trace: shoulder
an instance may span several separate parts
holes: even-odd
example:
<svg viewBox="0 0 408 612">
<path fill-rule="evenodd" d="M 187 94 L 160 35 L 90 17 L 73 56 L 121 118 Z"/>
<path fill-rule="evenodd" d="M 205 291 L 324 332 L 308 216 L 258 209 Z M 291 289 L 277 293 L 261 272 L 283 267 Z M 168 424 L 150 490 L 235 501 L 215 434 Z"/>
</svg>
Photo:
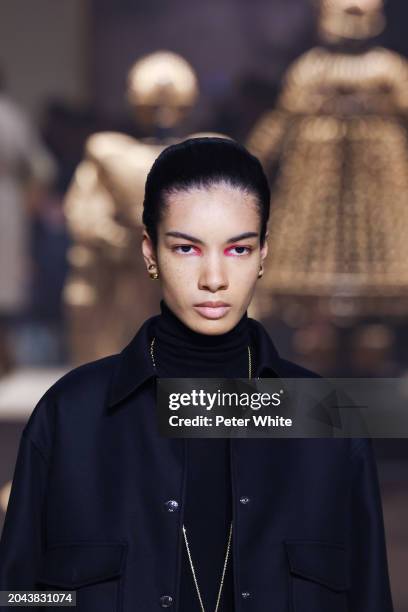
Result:
<svg viewBox="0 0 408 612">
<path fill-rule="evenodd" d="M 366 437 L 350 437 L 347 433 L 347 419 L 342 425 L 344 432 L 344 437 L 339 436 L 338 441 L 343 448 L 351 462 L 349 466 L 352 474 L 356 469 L 361 472 L 364 465 L 368 464 L 371 471 L 376 472 L 376 462 L 374 446 L 372 438 Z M 324 396 L 328 400 L 327 407 L 332 406 L 331 402 L 338 402 L 340 397 L 338 388 L 336 388 L 332 381 L 328 379 L 316 372 L 293 362 L 280 357 L 280 361 L 283 375 L 288 378 L 310 378 L 320 380 L 317 384 L 322 392 L 324 389 Z M 329 445 L 327 448 L 333 447 L 334 440 L 329 437 Z M 349 397 L 342 389 L 341 391 L 343 398 Z M 350 399 L 351 405 L 354 401 Z"/>
<path fill-rule="evenodd" d="M 23 430 L 23 435 L 31 439 L 47 456 L 47 451 L 51 446 L 52 439 L 57 422 L 67 422 L 67 416 L 74 423 L 79 424 L 79 419 L 86 419 L 87 415 L 103 408 L 108 387 L 120 355 L 119 353 L 83 364 L 72 369 L 59 378 L 43 395 L 35 406 Z"/>
<path fill-rule="evenodd" d="M 320 374 L 294 362 L 284 358 L 280 353 L 275 345 L 273 340 L 268 331 L 262 322 L 252 317 L 248 317 L 248 321 L 252 340 L 255 346 L 258 359 L 261 365 L 261 370 L 270 369 L 278 374 L 278 376 L 292 378 L 322 378 Z"/>
<path fill-rule="evenodd" d="M 85 153 L 87 157 L 97 162 L 102 162 L 104 159 L 113 155 L 123 154 L 124 148 L 133 146 L 139 142 L 136 139 L 124 133 L 109 131 L 95 133 L 88 137 L 85 143 Z"/>
<path fill-rule="evenodd" d="M 105 386 L 108 376 L 114 372 L 120 353 L 111 355 L 83 364 L 72 369 L 66 373 L 60 378 L 50 387 L 49 392 L 59 396 L 69 393 L 83 390 L 85 384 L 94 387 L 101 387 Z"/>
</svg>

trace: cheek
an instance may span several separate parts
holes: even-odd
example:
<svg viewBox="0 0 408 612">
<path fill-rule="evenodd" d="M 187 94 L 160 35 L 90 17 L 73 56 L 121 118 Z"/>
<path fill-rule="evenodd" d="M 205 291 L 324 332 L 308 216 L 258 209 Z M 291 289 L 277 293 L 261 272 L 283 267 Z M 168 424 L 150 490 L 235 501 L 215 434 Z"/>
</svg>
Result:
<svg viewBox="0 0 408 612">
<path fill-rule="evenodd" d="M 247 296 L 252 295 L 254 291 L 257 283 L 258 267 L 255 268 L 251 265 L 244 269 L 241 269 L 237 272 L 234 270 L 229 277 L 230 284 L 230 288 L 236 291 L 239 295 L 243 296 Z"/>
<path fill-rule="evenodd" d="M 174 262 L 169 263 L 163 262 L 161 269 L 161 275 L 164 282 L 181 284 L 188 282 L 189 276 L 191 279 L 191 273 L 182 264 Z"/>
<path fill-rule="evenodd" d="M 250 258 L 246 258 L 238 261 L 230 260 L 231 264 L 229 268 L 230 274 L 234 277 L 239 277 L 243 279 L 247 283 L 252 283 L 255 277 L 256 278 L 259 271 L 260 263 L 254 256 Z"/>
</svg>

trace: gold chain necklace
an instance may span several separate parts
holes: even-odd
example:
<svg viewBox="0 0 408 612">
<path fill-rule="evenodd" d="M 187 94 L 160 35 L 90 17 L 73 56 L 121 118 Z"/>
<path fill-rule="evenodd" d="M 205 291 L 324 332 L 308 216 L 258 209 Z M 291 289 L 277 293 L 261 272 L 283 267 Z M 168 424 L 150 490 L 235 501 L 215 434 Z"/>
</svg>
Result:
<svg viewBox="0 0 408 612">
<path fill-rule="evenodd" d="M 196 576 L 189 545 L 185 526 L 183 523 L 182 527 L 186 548 L 196 590 L 202 612 L 205 612 L 205 610 L 202 599 Z M 227 565 L 229 557 L 230 548 L 232 533 L 233 522 L 231 520 L 226 552 L 221 580 L 216 603 L 215 612 L 218 611 Z M 252 366 L 251 351 L 249 345 L 247 346 L 248 352 L 248 368 L 249 370 L 248 377 L 251 378 Z M 150 347 L 150 352 L 154 368 L 157 372 L 153 348 L 155 340 L 155 337 L 153 337 Z"/>
<path fill-rule="evenodd" d="M 225 575 L 228 560 L 229 556 L 231 539 L 232 533 L 232 528 L 233 524 L 231 520 L 228 540 L 226 553 L 220 585 L 218 593 L 216 605 L 215 612 L 217 612 L 219 606 Z M 204 607 L 196 577 L 189 546 L 187 538 L 185 526 L 183 524 L 183 533 L 189 560 L 196 589 L 202 612 L 206 612 Z"/>
</svg>

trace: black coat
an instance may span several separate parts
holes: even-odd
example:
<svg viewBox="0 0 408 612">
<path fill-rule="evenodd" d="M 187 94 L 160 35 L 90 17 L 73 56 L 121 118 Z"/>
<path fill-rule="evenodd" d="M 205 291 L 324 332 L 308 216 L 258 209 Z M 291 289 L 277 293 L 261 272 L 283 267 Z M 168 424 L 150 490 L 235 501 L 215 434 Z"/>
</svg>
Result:
<svg viewBox="0 0 408 612">
<path fill-rule="evenodd" d="M 154 375 L 149 353 L 149 327 L 154 317 L 148 319 L 121 353 L 77 367 L 57 381 L 41 398 L 23 431 L 0 548 L 0 589 L 64 589 L 77 590 L 77 612 L 151 612 L 167 607 L 177 611 L 183 541 L 181 529 L 185 496 L 185 439 L 159 437 L 156 417 Z M 233 559 L 236 612 L 392 612 L 380 493 L 372 443 L 369 438 L 265 439 L 231 438 L 231 462 L 233 505 Z M 280 357 L 261 323 L 251 320 L 256 333 L 259 367 L 257 375 L 305 376 L 310 372 Z"/>
</svg>

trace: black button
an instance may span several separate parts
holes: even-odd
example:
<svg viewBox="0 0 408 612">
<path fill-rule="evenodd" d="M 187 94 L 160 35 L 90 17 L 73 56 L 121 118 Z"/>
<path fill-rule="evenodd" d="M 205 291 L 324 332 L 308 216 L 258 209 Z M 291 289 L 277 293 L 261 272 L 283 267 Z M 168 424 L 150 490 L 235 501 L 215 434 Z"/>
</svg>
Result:
<svg viewBox="0 0 408 612">
<path fill-rule="evenodd" d="M 250 498 L 246 496 L 244 496 L 240 497 L 240 500 L 239 500 L 241 504 L 245 504 L 244 505 L 249 503 L 250 502 Z"/>
<path fill-rule="evenodd" d="M 245 591 L 241 593 L 242 598 L 244 599 L 248 599 L 250 597 L 250 593 L 251 592 Z"/>
<path fill-rule="evenodd" d="M 160 604 L 162 608 L 170 607 L 173 603 L 173 598 L 169 595 L 164 595 L 160 597 Z"/>
</svg>

